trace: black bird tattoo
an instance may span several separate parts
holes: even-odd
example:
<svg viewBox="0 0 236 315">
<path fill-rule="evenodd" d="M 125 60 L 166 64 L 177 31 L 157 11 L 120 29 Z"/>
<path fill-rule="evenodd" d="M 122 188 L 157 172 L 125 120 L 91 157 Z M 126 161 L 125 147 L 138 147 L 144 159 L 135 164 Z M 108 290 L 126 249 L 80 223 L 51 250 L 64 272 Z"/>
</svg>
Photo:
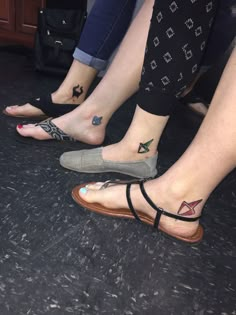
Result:
<svg viewBox="0 0 236 315">
<path fill-rule="evenodd" d="M 78 86 L 73 87 L 73 95 L 72 96 L 77 98 L 81 97 L 79 96 L 82 95 L 84 91 L 82 86 L 80 87 L 80 85 L 76 85 Z M 79 87 L 79 90 L 76 89 L 78 89 Z"/>
</svg>

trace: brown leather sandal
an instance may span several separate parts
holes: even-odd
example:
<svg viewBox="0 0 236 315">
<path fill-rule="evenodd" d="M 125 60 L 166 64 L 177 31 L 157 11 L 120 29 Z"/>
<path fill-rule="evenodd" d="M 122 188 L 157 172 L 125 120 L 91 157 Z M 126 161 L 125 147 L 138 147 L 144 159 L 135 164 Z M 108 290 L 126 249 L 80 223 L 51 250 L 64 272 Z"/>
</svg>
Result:
<svg viewBox="0 0 236 315">
<path fill-rule="evenodd" d="M 72 196 L 75 202 L 80 205 L 94 212 L 104 215 L 121 218 L 136 219 L 141 222 L 151 225 L 158 230 L 174 238 L 188 243 L 193 244 L 199 243 L 202 239 L 204 233 L 203 228 L 200 224 L 196 231 L 192 236 L 186 237 L 174 234 L 166 230 L 159 224 L 161 216 L 164 215 L 171 218 L 187 222 L 194 222 L 200 219 L 201 216 L 191 218 L 173 214 L 168 212 L 161 208 L 157 207 L 147 194 L 144 188 L 144 180 L 138 180 L 134 180 L 126 181 L 115 180 L 117 181 L 108 181 L 103 184 L 100 189 L 106 189 L 109 185 L 120 184 L 126 184 L 126 196 L 128 205 L 130 209 L 110 209 L 105 207 L 100 204 L 96 203 L 89 203 L 82 199 L 79 194 L 80 189 L 86 186 L 88 184 L 82 184 L 75 187 L 72 191 Z M 132 183 L 138 183 L 140 187 L 141 192 L 143 196 L 148 203 L 157 213 L 155 218 L 150 217 L 149 215 L 140 211 L 136 211 L 133 206 L 130 195 L 130 190 Z M 90 184 L 95 184 L 93 183 L 87 183 Z"/>
</svg>

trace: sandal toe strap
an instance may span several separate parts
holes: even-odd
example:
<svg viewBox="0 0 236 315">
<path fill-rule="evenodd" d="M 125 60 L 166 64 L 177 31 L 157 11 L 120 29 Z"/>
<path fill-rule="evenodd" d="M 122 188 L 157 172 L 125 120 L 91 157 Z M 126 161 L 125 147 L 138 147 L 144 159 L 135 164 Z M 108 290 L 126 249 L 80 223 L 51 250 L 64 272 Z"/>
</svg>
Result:
<svg viewBox="0 0 236 315">
<path fill-rule="evenodd" d="M 52 101 L 51 100 L 51 96 L 47 95 L 48 96 L 42 96 L 34 98 L 31 98 L 29 101 L 30 104 L 35 107 L 41 110 L 42 110 L 43 113 L 48 116 L 52 116 L 55 117 L 54 114 L 50 109 Z"/>
<path fill-rule="evenodd" d="M 144 180 L 142 179 L 138 179 L 124 180 L 116 179 L 114 180 L 109 180 L 105 181 L 101 187 L 100 188 L 100 189 L 104 189 L 112 185 L 123 185 L 132 184 L 136 184 L 141 183 L 139 182 Z"/>
<path fill-rule="evenodd" d="M 60 141 L 67 141 L 76 142 L 76 139 L 75 139 L 67 134 L 53 123 L 52 120 L 52 118 L 49 118 L 35 125 L 39 126 L 54 139 Z"/>
<path fill-rule="evenodd" d="M 39 98 L 34 98 L 30 99 L 29 103 L 34 106 L 38 108 L 43 111 L 44 114 L 50 117 L 56 117 L 61 116 L 75 109 L 78 105 L 70 104 L 61 104 L 53 103 L 52 99 L 51 94 L 48 94 L 48 95 L 37 97 Z"/>
</svg>

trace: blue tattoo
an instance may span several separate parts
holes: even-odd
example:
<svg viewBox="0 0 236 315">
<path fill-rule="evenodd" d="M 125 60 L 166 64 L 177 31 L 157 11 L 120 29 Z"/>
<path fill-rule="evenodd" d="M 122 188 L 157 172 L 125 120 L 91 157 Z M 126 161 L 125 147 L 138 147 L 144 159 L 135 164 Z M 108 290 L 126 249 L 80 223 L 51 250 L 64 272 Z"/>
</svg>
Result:
<svg viewBox="0 0 236 315">
<path fill-rule="evenodd" d="M 103 117 L 101 116 L 102 117 L 94 116 L 92 122 L 93 125 L 96 126 L 100 125 Z"/>
</svg>

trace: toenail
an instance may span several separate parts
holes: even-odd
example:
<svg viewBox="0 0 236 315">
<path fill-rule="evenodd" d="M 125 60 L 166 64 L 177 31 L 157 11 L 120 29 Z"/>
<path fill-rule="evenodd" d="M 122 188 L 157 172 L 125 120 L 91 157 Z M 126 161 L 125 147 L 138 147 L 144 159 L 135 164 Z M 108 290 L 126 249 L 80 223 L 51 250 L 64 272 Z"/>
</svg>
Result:
<svg viewBox="0 0 236 315">
<path fill-rule="evenodd" d="M 87 189 L 84 187 L 80 189 L 80 193 L 82 194 L 86 194 L 87 193 Z"/>
<path fill-rule="evenodd" d="M 19 124 L 17 126 L 18 129 L 22 129 L 23 127 L 23 125 Z"/>
</svg>

